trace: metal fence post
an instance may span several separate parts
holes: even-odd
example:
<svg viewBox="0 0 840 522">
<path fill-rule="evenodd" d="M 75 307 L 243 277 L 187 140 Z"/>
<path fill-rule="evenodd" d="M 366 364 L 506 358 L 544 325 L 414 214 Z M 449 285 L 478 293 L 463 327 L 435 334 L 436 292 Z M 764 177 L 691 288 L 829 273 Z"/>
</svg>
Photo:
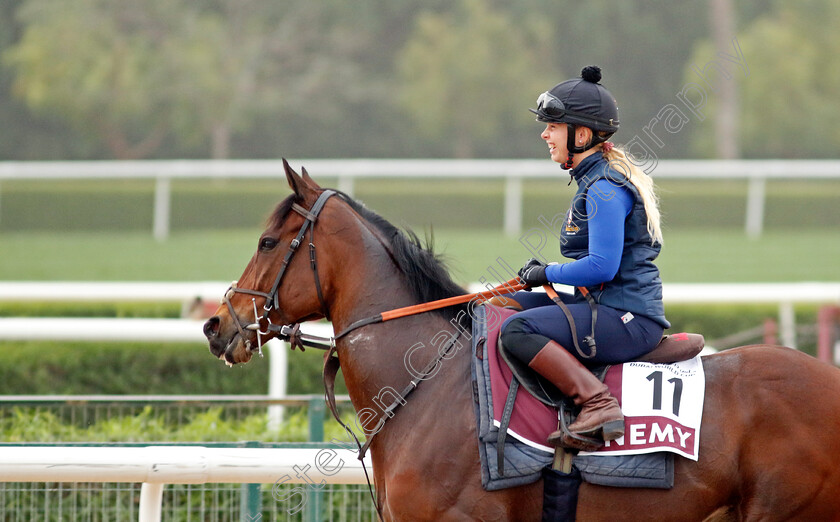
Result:
<svg viewBox="0 0 840 522">
<path fill-rule="evenodd" d="M 262 517 L 262 509 L 261 488 L 260 484 L 246 484 L 244 483 L 240 485 L 241 502 L 240 507 L 240 520 L 243 522 L 258 522 Z M 257 448 L 262 445 L 256 441 L 249 441 L 243 445 L 248 448 Z"/>
<path fill-rule="evenodd" d="M 153 234 L 156 241 L 164 241 L 168 238 L 170 226 L 171 188 L 171 182 L 170 178 L 163 176 L 157 177 L 154 199 Z"/>
<path fill-rule="evenodd" d="M 505 182 L 504 209 L 504 229 L 506 234 L 510 237 L 516 237 L 521 233 L 522 225 L 522 180 L 519 176 L 508 175 Z"/>
<path fill-rule="evenodd" d="M 338 190 L 352 197 L 354 189 L 354 178 L 346 174 L 340 174 L 338 178 Z"/>
<path fill-rule="evenodd" d="M 319 397 L 314 397 L 309 400 L 308 409 L 309 435 L 309 442 L 322 442 L 324 438 L 324 422 L 325 406 L 324 399 Z"/>
<path fill-rule="evenodd" d="M 141 487 L 140 502 L 138 517 L 139 522 L 160 522 L 161 520 L 164 484 L 158 483 L 142 483 Z"/>
<path fill-rule="evenodd" d="M 309 442 L 322 442 L 324 438 L 324 424 L 325 404 L 323 398 L 312 398 L 309 402 L 308 409 L 309 431 Z M 318 522 L 321 520 L 320 513 L 323 494 L 320 486 L 311 485 L 308 489 L 307 500 L 305 508 L 304 520 L 311 522 Z"/>
<path fill-rule="evenodd" d="M 766 179 L 763 177 L 750 177 L 748 187 L 745 228 L 746 234 L 750 239 L 756 239 L 761 236 L 763 227 L 764 212 L 766 185 Z"/>
</svg>

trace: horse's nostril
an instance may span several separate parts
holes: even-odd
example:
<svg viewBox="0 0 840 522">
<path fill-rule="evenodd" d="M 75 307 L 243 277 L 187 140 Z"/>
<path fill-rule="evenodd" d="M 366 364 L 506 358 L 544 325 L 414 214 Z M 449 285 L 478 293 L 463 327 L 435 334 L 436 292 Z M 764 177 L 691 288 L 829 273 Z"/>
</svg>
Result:
<svg viewBox="0 0 840 522">
<path fill-rule="evenodd" d="M 203 330 L 206 337 L 210 338 L 215 336 L 218 334 L 220 323 L 220 319 L 217 315 L 207 320 L 203 326 Z"/>
</svg>

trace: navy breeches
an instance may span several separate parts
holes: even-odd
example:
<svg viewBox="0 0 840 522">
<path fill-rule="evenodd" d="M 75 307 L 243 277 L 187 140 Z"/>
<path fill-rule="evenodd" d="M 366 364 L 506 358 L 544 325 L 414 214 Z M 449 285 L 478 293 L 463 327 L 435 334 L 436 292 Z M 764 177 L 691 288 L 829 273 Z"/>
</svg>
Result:
<svg viewBox="0 0 840 522">
<path fill-rule="evenodd" d="M 556 341 L 588 367 L 620 363 L 632 360 L 651 351 L 660 342 L 663 332 L 663 327 L 651 319 L 605 306 L 599 304 L 595 331 L 596 355 L 591 358 L 583 358 L 574 347 L 570 324 L 561 308 L 543 292 L 518 292 L 511 297 L 523 306 L 524 310 L 509 317 L 502 325 L 501 339 L 505 347 L 524 363 L 528 363 L 549 341 Z M 582 351 L 589 356 L 589 347 L 582 339 L 591 334 L 592 312 L 588 303 L 575 303 L 573 295 L 561 293 L 560 296 L 567 305 L 574 320 L 578 340 Z"/>
</svg>

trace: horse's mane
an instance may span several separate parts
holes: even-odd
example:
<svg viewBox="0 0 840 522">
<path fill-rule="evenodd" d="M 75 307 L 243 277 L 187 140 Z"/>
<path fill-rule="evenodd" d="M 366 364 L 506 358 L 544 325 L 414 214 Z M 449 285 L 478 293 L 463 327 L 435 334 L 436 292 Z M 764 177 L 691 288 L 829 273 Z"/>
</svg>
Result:
<svg viewBox="0 0 840 522">
<path fill-rule="evenodd" d="M 366 221 L 381 233 L 388 241 L 391 256 L 400 271 L 405 276 L 406 284 L 419 304 L 464 294 L 467 292 L 452 280 L 442 257 L 434 252 L 431 237 L 424 242 L 410 229 L 401 230 L 376 213 L 343 192 L 337 191 L 335 193 Z M 269 220 L 269 225 L 274 228 L 280 226 L 296 200 L 294 193 L 279 203 Z M 465 305 L 442 308 L 437 312 L 449 320 L 457 317 L 458 311 L 465 309 Z M 466 316 L 469 320 L 469 314 L 461 314 Z"/>
</svg>

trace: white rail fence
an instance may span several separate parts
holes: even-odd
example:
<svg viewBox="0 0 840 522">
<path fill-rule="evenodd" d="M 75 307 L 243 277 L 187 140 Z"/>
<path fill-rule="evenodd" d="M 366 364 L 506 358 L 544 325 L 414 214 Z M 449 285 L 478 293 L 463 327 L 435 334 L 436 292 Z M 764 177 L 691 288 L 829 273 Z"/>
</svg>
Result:
<svg viewBox="0 0 840 522">
<path fill-rule="evenodd" d="M 3 447 L 0 462 L 0 482 L 63 482 L 142 483 L 139 510 L 139 522 L 160 522 L 163 493 L 165 484 L 203 484 L 218 483 L 273 484 L 282 479 L 284 484 L 366 484 L 365 474 L 357 454 L 351 450 L 334 448 L 212 448 L 197 446 L 99 447 L 58 446 L 53 447 Z M 364 458 L 369 474 L 372 465 L 369 455 Z"/>
<path fill-rule="evenodd" d="M 284 170 L 280 160 L 149 160 L 143 161 L 17 162 L 0 162 L 0 180 L 113 179 L 156 179 L 153 215 L 153 236 L 159 240 L 166 240 L 170 229 L 171 179 L 241 178 L 282 178 Z M 557 166 L 546 160 L 428 160 L 360 159 L 310 160 L 292 160 L 296 169 L 303 165 L 314 177 L 337 177 L 340 190 L 352 195 L 354 180 L 366 178 L 468 178 L 505 180 L 504 211 L 504 231 L 510 235 L 518 235 L 522 228 L 522 183 L 524 179 L 557 178 Z M 659 179 L 748 179 L 745 230 L 749 237 L 759 237 L 763 227 L 766 183 L 768 179 L 840 179 L 840 160 L 661 160 L 639 164 Z"/>
<path fill-rule="evenodd" d="M 202 321 L 186 319 L 163 319 L 59 318 L 0 318 L 0 340 L 82 340 L 101 341 L 140 340 L 162 342 L 205 342 L 202 330 Z M 797 347 L 794 305 L 801 303 L 840 303 L 840 283 L 816 282 L 772 283 L 664 284 L 663 297 L 666 304 L 695 304 L 748 303 L 777 305 L 782 345 Z M 217 302 L 228 287 L 228 283 L 212 282 L 180 283 L 156 282 L 0 282 L 0 301 L 176 301 L 188 303 L 198 299 L 207 302 Z M 279 349 L 272 352 L 280 356 L 272 357 L 273 396 L 285 395 L 285 350 Z M 306 333 L 321 336 L 332 336 L 332 327 L 324 323 L 311 323 L 304 326 Z M 478 283 L 470 285 L 470 291 L 486 290 Z"/>
</svg>

